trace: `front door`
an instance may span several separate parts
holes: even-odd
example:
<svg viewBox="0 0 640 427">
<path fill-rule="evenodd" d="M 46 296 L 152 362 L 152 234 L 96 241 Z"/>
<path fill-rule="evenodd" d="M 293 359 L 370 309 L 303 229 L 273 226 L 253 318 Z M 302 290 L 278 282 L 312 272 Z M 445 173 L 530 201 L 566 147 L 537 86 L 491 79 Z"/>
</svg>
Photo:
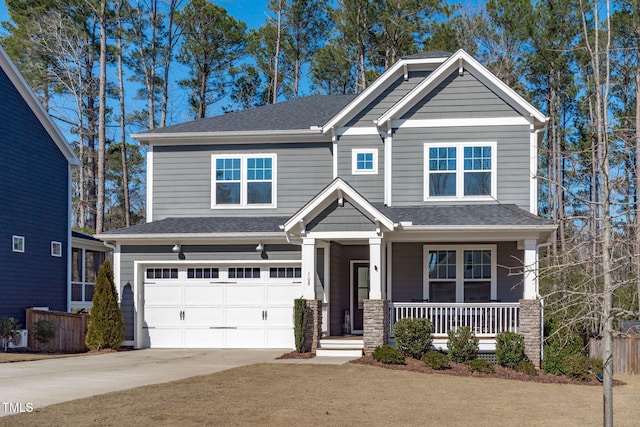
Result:
<svg viewBox="0 0 640 427">
<path fill-rule="evenodd" d="M 369 298 L 370 280 L 369 262 L 352 262 L 352 290 L 351 307 L 353 315 L 352 316 L 352 329 L 353 333 L 363 333 L 363 324 L 364 300 Z"/>
</svg>

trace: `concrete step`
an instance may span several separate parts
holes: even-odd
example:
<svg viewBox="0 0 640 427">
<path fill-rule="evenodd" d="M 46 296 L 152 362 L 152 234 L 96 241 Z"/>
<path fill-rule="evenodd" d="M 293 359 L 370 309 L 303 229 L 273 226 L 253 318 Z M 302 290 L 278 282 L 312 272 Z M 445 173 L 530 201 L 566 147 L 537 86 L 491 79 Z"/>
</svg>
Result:
<svg viewBox="0 0 640 427">
<path fill-rule="evenodd" d="M 364 354 L 362 349 L 332 349 L 318 348 L 316 351 L 316 357 L 360 357 Z"/>
<path fill-rule="evenodd" d="M 353 339 L 321 339 L 319 342 L 319 347 L 325 349 L 363 349 L 364 347 L 363 340 Z"/>
</svg>

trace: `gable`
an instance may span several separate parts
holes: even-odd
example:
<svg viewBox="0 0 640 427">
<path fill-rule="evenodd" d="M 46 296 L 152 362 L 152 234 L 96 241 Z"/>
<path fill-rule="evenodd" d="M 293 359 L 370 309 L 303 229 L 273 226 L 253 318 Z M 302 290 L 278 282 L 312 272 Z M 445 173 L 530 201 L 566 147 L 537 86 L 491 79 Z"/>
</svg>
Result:
<svg viewBox="0 0 640 427">
<path fill-rule="evenodd" d="M 345 200 L 341 206 L 336 202 L 331 204 L 310 221 L 306 228 L 307 231 L 375 231 L 375 221 L 364 212 L 360 211 L 350 200 Z"/>
</svg>

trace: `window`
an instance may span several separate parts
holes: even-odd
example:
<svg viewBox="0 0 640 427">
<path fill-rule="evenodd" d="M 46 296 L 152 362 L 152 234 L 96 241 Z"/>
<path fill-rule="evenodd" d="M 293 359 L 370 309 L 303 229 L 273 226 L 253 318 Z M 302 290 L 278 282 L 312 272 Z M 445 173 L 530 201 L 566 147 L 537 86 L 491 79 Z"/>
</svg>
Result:
<svg viewBox="0 0 640 427">
<path fill-rule="evenodd" d="M 62 257 L 62 243 L 60 242 L 52 241 L 51 244 L 51 256 L 58 257 Z"/>
<path fill-rule="evenodd" d="M 352 149 L 352 174 L 378 174 L 378 149 Z"/>
<path fill-rule="evenodd" d="M 440 198 L 496 198 L 496 161 L 495 156 L 496 142 L 480 143 L 429 144 L 425 144 L 426 165 L 425 170 L 425 199 Z"/>
<path fill-rule="evenodd" d="M 12 239 L 12 244 L 13 252 L 17 252 L 24 253 L 25 251 L 25 238 L 22 236 L 18 236 L 14 235 Z"/>
<path fill-rule="evenodd" d="M 260 267 L 244 267 L 246 268 L 238 267 L 230 267 L 228 270 L 228 279 L 243 279 L 260 278 Z"/>
<path fill-rule="evenodd" d="M 187 268 L 187 279 L 215 279 L 219 278 L 219 268 Z"/>
<path fill-rule="evenodd" d="M 301 278 L 301 267 L 270 267 L 270 278 Z"/>
<path fill-rule="evenodd" d="M 178 268 L 147 268 L 146 271 L 146 279 L 178 279 Z"/>
<path fill-rule="evenodd" d="M 496 246 L 467 246 L 465 247 L 451 247 L 439 248 L 425 247 L 425 280 L 423 294 L 432 302 L 485 302 L 495 299 L 497 295 L 496 266 Z"/>
<path fill-rule="evenodd" d="M 268 155 L 243 155 L 213 156 L 212 160 L 213 168 L 212 207 L 236 207 L 240 206 L 261 207 L 275 207 L 276 154 Z"/>
<path fill-rule="evenodd" d="M 71 254 L 72 260 L 71 300 L 74 302 L 84 302 L 91 303 L 93 296 L 95 283 L 99 268 L 105 258 L 104 252 L 90 250 L 82 248 L 72 248 Z"/>
</svg>

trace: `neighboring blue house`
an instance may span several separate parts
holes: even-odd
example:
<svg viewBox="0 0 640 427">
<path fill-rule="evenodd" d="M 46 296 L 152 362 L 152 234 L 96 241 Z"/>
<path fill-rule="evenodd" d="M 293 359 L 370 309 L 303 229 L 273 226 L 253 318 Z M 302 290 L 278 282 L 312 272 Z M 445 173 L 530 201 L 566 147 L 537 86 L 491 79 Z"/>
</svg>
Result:
<svg viewBox="0 0 640 427">
<path fill-rule="evenodd" d="M 2 164 L 0 171 L 0 316 L 10 316 L 15 318 L 25 327 L 25 308 L 34 306 L 47 307 L 52 310 L 69 311 L 69 290 L 71 266 L 71 181 L 72 167 L 79 164 L 78 158 L 5 52 L 0 48 L 0 156 Z"/>
</svg>

